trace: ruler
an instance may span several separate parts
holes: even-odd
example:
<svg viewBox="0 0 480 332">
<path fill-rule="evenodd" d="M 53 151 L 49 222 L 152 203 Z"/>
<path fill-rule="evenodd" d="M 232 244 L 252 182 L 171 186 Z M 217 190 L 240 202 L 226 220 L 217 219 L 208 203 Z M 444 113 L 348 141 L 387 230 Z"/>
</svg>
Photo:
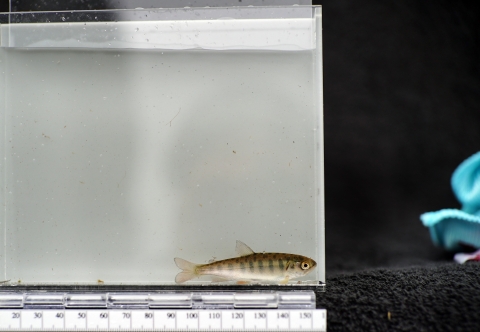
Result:
<svg viewBox="0 0 480 332">
<path fill-rule="evenodd" d="M 126 331 L 130 330 L 143 331 L 238 331 L 326 331 L 326 309 L 302 310 L 164 310 L 117 310 L 103 310 L 89 309 L 81 310 L 69 309 L 57 310 L 53 309 L 39 310 L 23 309 L 19 310 L 3 309 L 0 312 L 0 330 L 5 331 L 27 330 L 32 331 L 68 331 L 72 330 L 79 331 L 92 331 L 105 330 Z"/>
</svg>

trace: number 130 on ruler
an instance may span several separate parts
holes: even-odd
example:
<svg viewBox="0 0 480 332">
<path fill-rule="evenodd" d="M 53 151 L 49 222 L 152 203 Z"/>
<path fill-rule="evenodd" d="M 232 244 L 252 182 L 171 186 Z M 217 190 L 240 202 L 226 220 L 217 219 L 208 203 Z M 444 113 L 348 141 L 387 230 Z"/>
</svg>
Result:
<svg viewBox="0 0 480 332">
<path fill-rule="evenodd" d="M 24 310 L 0 310 L 0 329 L 8 331 L 23 330 L 41 331 L 58 330 L 128 330 L 132 329 L 141 330 L 177 331 L 234 330 L 252 331 L 256 330 L 273 331 L 326 331 L 326 310 L 322 309 L 312 310 L 166 310 L 35 310 L 22 309 Z"/>
</svg>

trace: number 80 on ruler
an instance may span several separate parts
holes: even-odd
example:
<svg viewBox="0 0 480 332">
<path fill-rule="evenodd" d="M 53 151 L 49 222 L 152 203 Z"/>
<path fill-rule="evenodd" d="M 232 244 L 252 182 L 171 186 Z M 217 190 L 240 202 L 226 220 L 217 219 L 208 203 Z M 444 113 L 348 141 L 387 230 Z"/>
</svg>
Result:
<svg viewBox="0 0 480 332">
<path fill-rule="evenodd" d="M 27 310 L 23 310 L 0 310 L 0 328 L 7 331 L 21 329 L 33 330 L 70 329 L 82 330 L 91 329 L 109 329 L 126 330 L 130 329 L 149 330 L 218 330 L 256 330 L 261 329 L 265 330 L 326 331 L 326 310 L 321 309 L 315 310 Z"/>
</svg>

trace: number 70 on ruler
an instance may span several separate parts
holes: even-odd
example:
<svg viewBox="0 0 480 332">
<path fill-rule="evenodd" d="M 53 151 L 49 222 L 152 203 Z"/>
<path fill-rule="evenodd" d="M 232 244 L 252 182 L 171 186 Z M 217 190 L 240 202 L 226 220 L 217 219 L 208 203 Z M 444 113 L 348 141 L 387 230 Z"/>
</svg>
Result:
<svg viewBox="0 0 480 332">
<path fill-rule="evenodd" d="M 0 326 L 1 330 L 33 329 L 37 330 L 68 329 L 84 330 L 89 329 L 111 329 L 126 330 L 130 329 L 149 330 L 202 330 L 206 329 L 213 330 L 256 330 L 261 329 L 275 331 L 279 330 L 312 331 L 326 331 L 326 310 L 322 309 L 312 310 L 120 310 L 116 309 L 110 310 L 27 310 L 0 310 Z"/>
</svg>

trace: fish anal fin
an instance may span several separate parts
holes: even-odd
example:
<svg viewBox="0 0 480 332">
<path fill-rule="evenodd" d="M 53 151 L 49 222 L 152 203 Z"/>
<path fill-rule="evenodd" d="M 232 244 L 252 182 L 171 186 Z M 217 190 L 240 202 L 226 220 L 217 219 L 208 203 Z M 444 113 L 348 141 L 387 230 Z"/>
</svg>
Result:
<svg viewBox="0 0 480 332">
<path fill-rule="evenodd" d="M 251 248 L 241 241 L 237 240 L 236 243 L 236 249 L 235 249 L 238 256 L 247 256 L 255 253 Z"/>
<path fill-rule="evenodd" d="M 226 282 L 230 281 L 230 279 L 218 276 L 212 276 L 211 281 L 213 283 Z"/>
<path fill-rule="evenodd" d="M 198 276 L 197 271 L 197 265 L 191 262 L 185 260 L 181 258 L 176 257 L 174 260 L 177 266 L 178 267 L 183 270 L 183 271 L 177 274 L 175 278 L 175 282 L 178 283 L 182 283 L 192 279 Z"/>
</svg>

